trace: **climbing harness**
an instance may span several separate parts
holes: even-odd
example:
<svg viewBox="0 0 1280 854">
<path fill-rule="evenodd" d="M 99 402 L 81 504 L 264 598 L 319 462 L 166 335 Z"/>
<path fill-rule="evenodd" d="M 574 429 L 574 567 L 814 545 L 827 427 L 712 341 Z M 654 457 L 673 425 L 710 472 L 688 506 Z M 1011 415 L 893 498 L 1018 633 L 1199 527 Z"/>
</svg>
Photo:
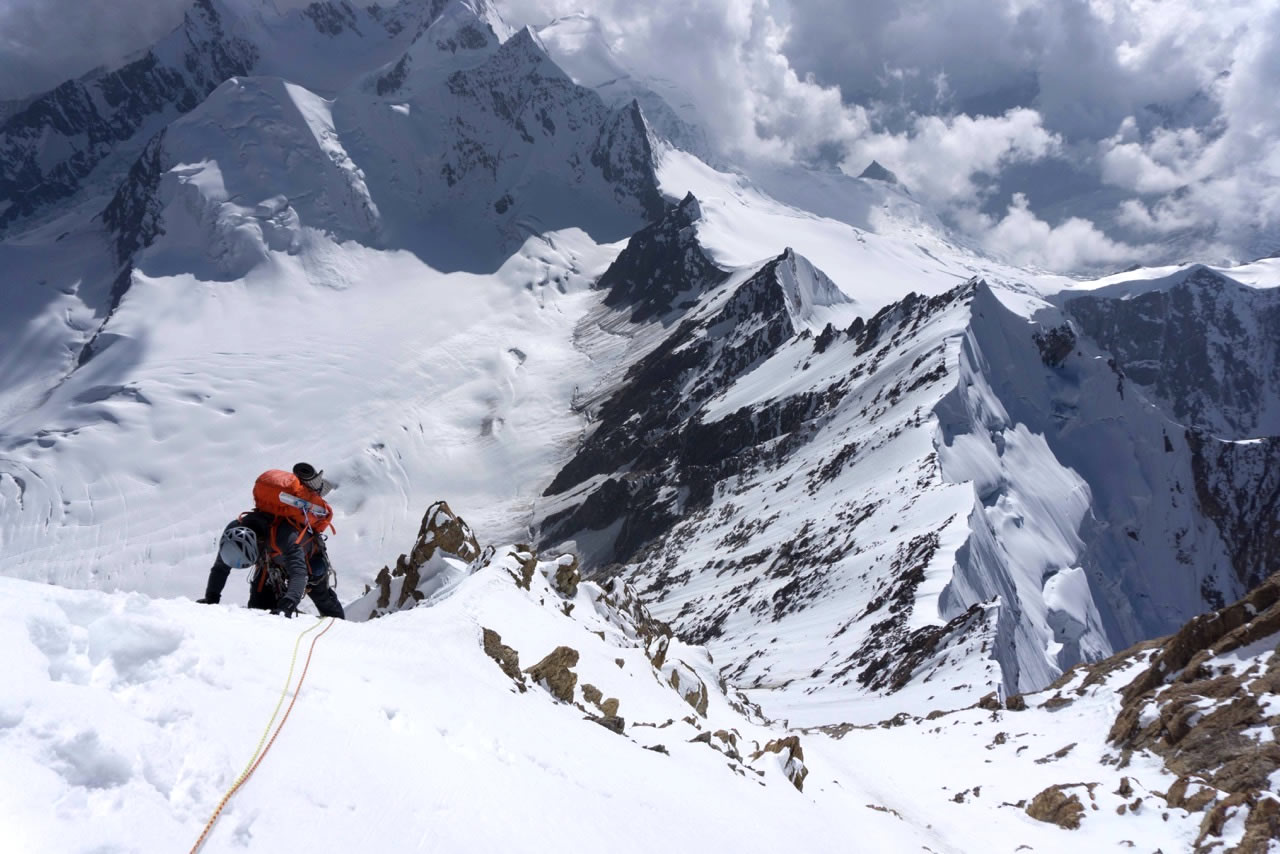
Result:
<svg viewBox="0 0 1280 854">
<path fill-rule="evenodd" d="M 301 643 L 304 637 L 321 625 L 323 621 L 317 622 L 300 633 L 295 641 L 291 662 L 285 684 L 271 717 L 248 763 L 233 785 L 223 796 L 192 849 L 190 854 L 196 854 L 205 842 L 220 815 L 231 798 L 247 781 L 264 759 L 285 724 L 301 690 L 317 641 L 333 627 L 335 620 L 329 617 L 325 628 L 312 639 L 306 659 L 291 701 L 286 708 L 283 716 L 273 732 L 272 728 L 289 691 Z"/>
</svg>

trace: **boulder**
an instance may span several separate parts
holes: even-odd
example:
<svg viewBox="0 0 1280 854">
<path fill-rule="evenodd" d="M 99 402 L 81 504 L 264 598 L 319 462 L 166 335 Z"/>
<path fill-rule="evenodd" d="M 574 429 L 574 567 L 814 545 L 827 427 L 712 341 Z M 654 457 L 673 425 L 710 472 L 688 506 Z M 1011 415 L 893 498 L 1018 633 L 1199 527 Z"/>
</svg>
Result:
<svg viewBox="0 0 1280 854">
<path fill-rule="evenodd" d="M 1077 794 L 1067 792 L 1073 788 L 1089 788 L 1095 784 L 1060 784 L 1048 787 L 1035 796 L 1025 809 L 1029 816 L 1043 822 L 1055 824 L 1065 829 L 1078 829 L 1085 814 L 1085 808 Z"/>
<path fill-rule="evenodd" d="M 578 558 L 574 555 L 566 554 L 557 559 L 554 577 L 551 579 L 553 587 L 563 596 L 567 598 L 572 598 L 576 596 L 581 577 Z"/>
<path fill-rule="evenodd" d="M 565 646 L 559 646 L 542 660 L 525 671 L 535 682 L 543 684 L 552 695 L 563 702 L 572 702 L 578 677 L 570 668 L 577 665 L 580 656 L 578 650 Z"/>
</svg>

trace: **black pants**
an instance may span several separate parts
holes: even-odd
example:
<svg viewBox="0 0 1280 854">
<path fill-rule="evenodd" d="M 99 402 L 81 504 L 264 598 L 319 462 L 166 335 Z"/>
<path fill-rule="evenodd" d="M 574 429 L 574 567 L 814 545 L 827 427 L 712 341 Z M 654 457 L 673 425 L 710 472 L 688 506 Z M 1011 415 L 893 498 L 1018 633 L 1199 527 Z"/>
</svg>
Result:
<svg viewBox="0 0 1280 854">
<path fill-rule="evenodd" d="M 334 590 L 330 587 L 327 576 L 316 585 L 309 588 L 307 594 L 321 616 L 345 619 L 344 610 Z M 278 604 L 278 594 L 272 585 L 268 583 L 260 591 L 257 584 L 252 585 L 248 605 L 251 609 L 274 610 Z"/>
</svg>

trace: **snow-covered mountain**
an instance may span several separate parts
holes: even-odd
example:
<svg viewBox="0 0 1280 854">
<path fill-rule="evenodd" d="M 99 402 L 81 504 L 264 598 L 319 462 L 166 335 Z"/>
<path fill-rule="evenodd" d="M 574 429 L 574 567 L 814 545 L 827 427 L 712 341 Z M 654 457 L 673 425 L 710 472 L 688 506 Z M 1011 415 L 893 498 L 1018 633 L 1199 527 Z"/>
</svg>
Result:
<svg viewBox="0 0 1280 854">
<path fill-rule="evenodd" d="M 228 78 L 255 73 L 277 75 L 325 94 L 341 89 L 372 63 L 387 61 L 438 14 L 444 2 L 403 2 L 393 7 L 359 7 L 342 0 L 315 3 L 281 14 L 259 0 L 194 0 L 180 28 L 120 68 L 95 71 L 34 98 L 6 117 L 0 128 L 0 197 L 6 202 L 0 210 L 0 235 L 11 232 L 33 219 L 47 219 L 58 212 L 55 206 L 79 199 L 95 205 L 106 187 L 118 180 L 146 142 L 179 115 L 191 111 Z"/>
<path fill-rule="evenodd" d="M 160 846 L 195 828 L 233 777 L 229 752 L 183 767 L 179 753 L 155 753 L 151 717 L 126 706 L 134 688 L 188 737 L 208 722 L 174 698 L 204 691 L 210 710 L 227 709 L 236 677 L 213 644 L 284 644 L 289 626 L 162 599 L 200 594 L 219 531 L 246 506 L 257 473 L 308 458 L 338 484 L 332 553 L 353 622 L 333 631 L 334 683 L 397 681 L 428 657 L 428 679 L 460 685 L 434 715 L 397 725 L 405 709 L 431 706 L 412 679 L 379 708 L 334 705 L 330 721 L 359 719 L 361 750 L 395 766 L 376 785 L 404 786 L 411 759 L 482 757 L 469 792 L 513 762 L 578 780 L 544 786 L 513 826 L 522 832 L 572 785 L 586 790 L 620 850 L 651 847 L 639 815 L 667 815 L 683 839 L 760 851 L 773 842 L 816 851 L 835 833 L 878 839 L 882 849 L 992 850 L 1024 832 L 1037 848 L 1069 850 L 1058 828 L 1035 823 L 1039 792 L 1106 770 L 1117 695 L 1144 652 L 1121 653 L 1264 587 L 1276 564 L 1280 398 L 1280 262 L 1137 270 L 1089 283 L 1010 267 L 966 246 L 883 168 L 858 177 L 793 167 L 714 164 L 677 85 L 629 73 L 584 15 L 514 32 L 486 0 L 406 0 L 390 7 L 323 1 L 282 13 L 261 0 L 196 0 L 181 27 L 142 56 L 14 106 L 0 128 L 0 263 L 9 277 L 0 334 L 0 575 L 6 576 L 5 641 L 32 678 L 16 704 L 0 705 L 0 749 L 42 782 L 2 802 L 88 797 L 62 821 L 22 819 L 33 849 L 85 830 L 95 797 L 131 796 L 119 834 L 147 818 Z M 1168 850 L 1239 834 L 1224 804 L 1245 790 L 1198 767 L 1217 799 L 1189 809 L 1168 788 L 1182 771 L 1149 737 L 1132 746 L 1146 792 L 1164 788 L 1170 821 L 1092 788 L 1073 794 L 1110 814 L 1081 835 L 1111 844 L 1126 832 Z M 801 811 L 807 829 L 721 835 L 686 807 L 698 790 L 742 819 Z M 917 798 L 900 797 L 907 771 L 879 784 L 861 766 L 944 752 L 956 762 Z M 435 850 L 544 849 L 493 833 L 438 837 Z M 609 767 L 657 777 L 603 800 Z M 109 710 L 95 728 L 56 711 L 63 700 Z M 1049 697 L 1013 699 L 1048 688 L 1083 691 L 1077 715 Z M 1274 785 L 1253 781 L 1249 816 L 1267 815 Z M 994 727 L 1021 703 L 1029 706 L 1015 736 Z M 429 831 L 386 828 L 388 851 Z M 1064 714 L 1081 749 L 1056 755 Z M 493 730 L 535 708 L 534 717 L 495 741 Z M 462 721 L 477 700 L 495 713 L 470 726 Z M 237 839 L 260 833 L 248 813 L 236 817 Z M 557 732 L 547 752 L 524 747 L 547 728 Z M 1198 838 L 1203 806 L 1224 826 Z M 413 745 L 390 757 L 387 726 Z M 1248 647 L 1246 667 L 1266 668 L 1265 650 Z M 1066 788 L 1044 798 L 1074 814 Z M 333 797 L 359 805 L 358 780 Z M 267 696 L 272 676 L 242 688 Z"/>
</svg>

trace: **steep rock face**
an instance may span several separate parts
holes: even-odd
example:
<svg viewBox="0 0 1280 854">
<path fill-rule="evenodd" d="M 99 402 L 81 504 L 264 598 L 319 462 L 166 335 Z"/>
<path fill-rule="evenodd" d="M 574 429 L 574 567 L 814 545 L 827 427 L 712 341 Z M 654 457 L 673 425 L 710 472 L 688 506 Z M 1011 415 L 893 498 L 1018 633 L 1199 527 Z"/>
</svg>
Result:
<svg viewBox="0 0 1280 854">
<path fill-rule="evenodd" d="M 636 233 L 598 282 L 598 287 L 607 291 L 605 304 L 613 308 L 631 307 L 629 320 L 636 323 L 665 318 L 672 313 L 691 308 L 702 293 L 724 282 L 729 277 L 707 257 L 697 240 L 696 223 L 701 216 L 699 202 L 690 194 L 658 221 Z"/>
<path fill-rule="evenodd" d="M 612 112 L 594 93 L 575 84 L 551 60 L 527 28 L 500 43 L 489 21 L 464 4 L 453 4 L 403 56 L 364 81 L 361 92 L 341 97 L 335 107 L 355 159 L 364 166 L 375 197 L 392 222 L 389 239 L 447 267 L 495 267 L 531 233 L 572 226 L 582 227 L 602 242 L 620 239 L 663 213 L 649 136 L 643 117 L 633 104 Z"/>
<path fill-rule="evenodd" d="M 681 115 L 672 105 L 683 107 L 686 114 L 692 111 L 687 96 L 670 80 L 656 80 L 639 77 L 624 65 L 611 48 L 599 21 L 584 13 L 573 13 L 556 19 L 536 31 L 555 61 L 579 85 L 592 89 L 614 110 L 635 102 L 643 112 L 646 119 L 662 139 L 680 149 L 691 153 L 708 163 L 715 164 L 712 147 L 701 129 Z"/>
<path fill-rule="evenodd" d="M 1205 429 L 1222 438 L 1241 439 L 1280 434 L 1280 305 L 1280 292 L 1247 287 L 1201 265 L 1156 282 L 1115 286 L 1084 296 L 1071 296 L 1064 301 L 1065 310 L 1085 334 L 1111 353 L 1127 379 L 1164 407 L 1172 419 L 1187 426 Z"/>
<path fill-rule="evenodd" d="M 1197 502 L 1202 513 L 1215 525 L 1227 549 L 1236 580 L 1246 589 L 1255 586 L 1280 564 L 1280 435 L 1245 441 L 1222 440 L 1190 428 L 1184 436 L 1190 452 Z M 1221 601 L 1208 601 L 1212 605 L 1221 605 Z"/>
<path fill-rule="evenodd" d="M 614 198 L 620 205 L 636 204 L 641 215 L 647 220 L 655 220 L 664 213 L 665 204 L 658 185 L 654 164 L 654 146 L 646 120 L 638 101 L 634 100 L 614 111 L 604 124 L 591 155 L 591 163 L 599 169 L 604 180 L 614 186 Z"/>
<path fill-rule="evenodd" d="M 911 297 L 847 328 L 821 327 L 822 281 L 781 258 L 741 284 L 708 285 L 694 263 L 685 274 L 684 220 L 679 209 L 637 237 L 600 282 L 611 288 L 608 303 L 641 319 L 660 316 L 675 329 L 634 365 L 599 409 L 588 409 L 592 431 L 549 488 L 544 540 L 590 543 L 588 564 L 626 574 L 678 630 L 727 658 L 725 674 L 759 685 L 793 682 L 805 691 L 901 691 L 970 667 L 945 650 L 981 647 L 999 668 L 969 675 L 968 690 L 1001 682 L 1007 695 L 1041 688 L 1078 662 L 1098 660 L 1135 641 L 1166 631 L 1255 583 L 1275 554 L 1272 441 L 1225 442 L 1172 422 L 1127 380 L 1117 361 L 1052 304 L 997 292 L 981 282 L 929 301 Z M 836 589 L 845 615 L 832 620 L 825 648 L 791 659 L 758 639 L 797 613 L 819 621 Z M 1206 313 L 1201 340 L 1218 340 L 1215 324 L 1231 314 Z M 1235 311 L 1238 325 L 1267 324 L 1265 311 Z M 647 279 L 636 272 L 649 257 L 664 273 Z"/>
<path fill-rule="evenodd" d="M 693 416 L 709 400 L 768 357 L 799 332 L 789 308 L 798 293 L 787 285 L 811 273 L 807 263 L 789 251 L 713 301 L 708 310 L 684 322 L 655 350 L 630 371 L 625 387 L 602 407 L 598 415 L 600 423 L 581 451 L 555 478 L 546 494 L 559 494 L 597 475 L 628 472 L 622 480 L 611 479 L 557 530 L 566 533 L 597 512 L 600 503 L 616 508 L 616 491 L 628 495 L 627 504 L 638 511 L 627 518 L 613 555 L 623 561 L 685 514 L 705 509 L 716 479 L 706 468 L 717 465 L 727 472 L 732 465 L 723 465 L 735 448 L 716 445 L 712 430 L 700 429 Z M 627 300 L 631 284 L 624 271 L 604 277 L 619 284 L 621 300 Z M 706 285 L 695 262 L 694 279 L 678 278 L 684 287 Z M 645 294 L 644 300 L 662 299 L 661 291 Z M 625 268 L 634 259 L 620 259 Z"/>
</svg>

